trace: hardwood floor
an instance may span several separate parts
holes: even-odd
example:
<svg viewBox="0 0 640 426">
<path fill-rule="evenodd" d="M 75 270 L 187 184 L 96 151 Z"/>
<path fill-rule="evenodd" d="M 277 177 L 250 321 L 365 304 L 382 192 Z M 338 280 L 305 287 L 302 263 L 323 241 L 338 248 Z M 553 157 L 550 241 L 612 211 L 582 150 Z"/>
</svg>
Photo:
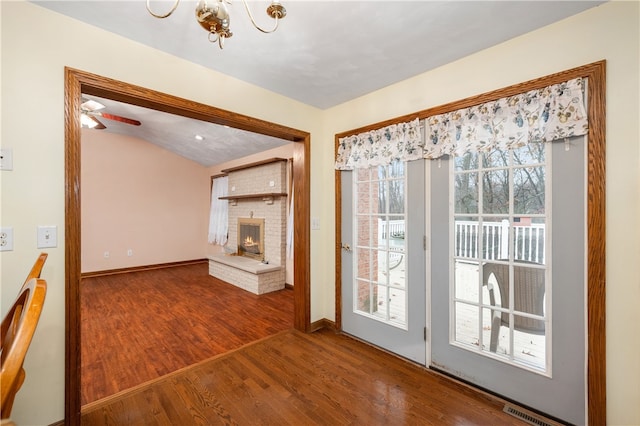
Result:
<svg viewBox="0 0 640 426">
<path fill-rule="evenodd" d="M 258 296 L 209 276 L 207 262 L 190 265 L 113 275 L 83 278 L 81 284 L 81 305 L 82 331 L 81 400 L 84 405 L 236 348 L 293 327 L 293 290 L 284 290 Z"/>
<path fill-rule="evenodd" d="M 522 425 L 526 423 L 502 412 L 503 403 L 494 398 L 351 338 L 325 329 L 307 335 L 292 329 L 261 340 L 91 405 L 83 408 L 82 423 L 86 425 L 286 425 L 383 425 Z"/>
</svg>

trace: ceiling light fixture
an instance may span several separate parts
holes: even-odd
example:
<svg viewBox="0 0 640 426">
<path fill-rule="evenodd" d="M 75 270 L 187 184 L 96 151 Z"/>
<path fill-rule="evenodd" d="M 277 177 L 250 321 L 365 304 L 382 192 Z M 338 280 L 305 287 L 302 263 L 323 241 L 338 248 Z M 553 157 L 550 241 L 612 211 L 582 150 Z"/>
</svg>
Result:
<svg viewBox="0 0 640 426">
<path fill-rule="evenodd" d="M 230 24 L 230 17 L 227 4 L 231 4 L 231 0 L 200 0 L 197 5 L 195 12 L 198 23 L 209 32 L 209 42 L 218 42 L 220 49 L 224 48 L 224 39 L 231 37 L 233 35 L 229 28 Z M 283 19 L 286 15 L 286 9 L 276 0 L 272 0 L 270 6 L 266 9 L 266 13 L 275 20 L 275 26 L 270 30 L 266 30 L 260 27 L 255 21 L 249 8 L 246 0 L 242 0 L 246 11 L 254 27 L 264 33 L 270 33 L 276 31 L 280 19 Z M 173 14 L 181 0 L 176 0 L 173 6 L 169 12 L 163 15 L 157 14 L 152 11 L 150 7 L 150 0 L 146 0 L 146 5 L 148 12 L 153 16 L 160 19 L 166 18 Z"/>
</svg>

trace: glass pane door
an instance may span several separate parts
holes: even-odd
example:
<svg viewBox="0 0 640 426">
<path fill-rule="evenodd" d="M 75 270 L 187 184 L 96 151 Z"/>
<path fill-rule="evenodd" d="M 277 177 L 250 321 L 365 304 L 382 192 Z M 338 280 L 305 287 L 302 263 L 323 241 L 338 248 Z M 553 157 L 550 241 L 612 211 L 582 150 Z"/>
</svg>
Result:
<svg viewBox="0 0 640 426">
<path fill-rule="evenodd" d="M 425 225 L 424 216 L 424 161 L 414 161 L 407 163 L 399 162 L 389 165 L 341 173 L 342 189 L 342 323 L 343 331 L 402 356 L 422 364 L 426 363 L 426 344 L 424 337 L 426 313 L 425 255 L 423 243 Z"/>
<path fill-rule="evenodd" d="M 354 233 L 357 237 L 357 243 L 355 247 L 356 263 L 356 285 L 354 289 L 354 312 L 358 313 L 400 328 L 407 328 L 407 294 L 406 290 L 405 209 L 406 200 L 405 193 L 405 163 L 397 162 L 389 166 L 356 170 L 355 191 L 356 216 Z"/>
</svg>

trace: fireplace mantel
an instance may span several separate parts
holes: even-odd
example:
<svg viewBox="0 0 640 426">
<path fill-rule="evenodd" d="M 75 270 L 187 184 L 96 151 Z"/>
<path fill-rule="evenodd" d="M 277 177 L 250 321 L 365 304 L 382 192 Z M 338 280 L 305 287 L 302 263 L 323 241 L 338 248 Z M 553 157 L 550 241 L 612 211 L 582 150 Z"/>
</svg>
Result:
<svg viewBox="0 0 640 426">
<path fill-rule="evenodd" d="M 233 195 L 218 197 L 219 199 L 224 200 L 229 200 L 233 205 L 237 204 L 238 200 L 262 199 L 264 201 L 268 204 L 272 204 L 274 199 L 274 198 L 285 197 L 287 196 L 287 193 L 262 193 L 260 194 L 253 194 Z"/>
</svg>

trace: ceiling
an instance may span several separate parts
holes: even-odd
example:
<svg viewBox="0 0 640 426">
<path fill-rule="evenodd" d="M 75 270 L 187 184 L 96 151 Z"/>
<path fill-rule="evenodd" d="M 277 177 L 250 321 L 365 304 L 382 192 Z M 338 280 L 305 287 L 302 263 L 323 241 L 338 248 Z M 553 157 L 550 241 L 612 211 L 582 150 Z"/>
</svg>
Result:
<svg viewBox="0 0 640 426">
<path fill-rule="evenodd" d="M 338 1 L 280 0 L 288 12 L 275 33 L 264 34 L 252 27 L 241 1 L 235 0 L 230 7 L 232 37 L 226 40 L 223 51 L 208 41 L 207 34 L 197 22 L 194 13 L 196 1 L 181 1 L 174 14 L 165 19 L 156 19 L 147 12 L 144 1 L 35 1 L 39 5 L 95 26 L 318 108 L 325 109 L 438 67 L 489 47 L 599 5 L 604 1 Z M 154 117 L 158 112 L 105 101 L 106 111 L 140 120 L 144 124 L 138 127 L 109 122 L 107 131 L 136 132 L 136 136 L 173 150 L 205 165 L 219 164 L 224 157 L 245 156 L 243 140 L 253 147 L 264 135 L 250 136 L 241 131 L 187 119 Z M 265 28 L 273 24 L 264 11 L 271 1 L 248 1 L 256 21 Z M 170 10 L 172 2 L 152 0 L 150 5 L 156 14 Z M 195 132 L 207 135 L 203 145 L 210 145 L 207 150 L 192 143 Z M 267 139 L 264 146 L 271 147 L 290 142 Z M 212 148 L 214 142 L 222 144 L 219 152 Z M 104 45 L 104 50 L 116 55 Z"/>
</svg>

